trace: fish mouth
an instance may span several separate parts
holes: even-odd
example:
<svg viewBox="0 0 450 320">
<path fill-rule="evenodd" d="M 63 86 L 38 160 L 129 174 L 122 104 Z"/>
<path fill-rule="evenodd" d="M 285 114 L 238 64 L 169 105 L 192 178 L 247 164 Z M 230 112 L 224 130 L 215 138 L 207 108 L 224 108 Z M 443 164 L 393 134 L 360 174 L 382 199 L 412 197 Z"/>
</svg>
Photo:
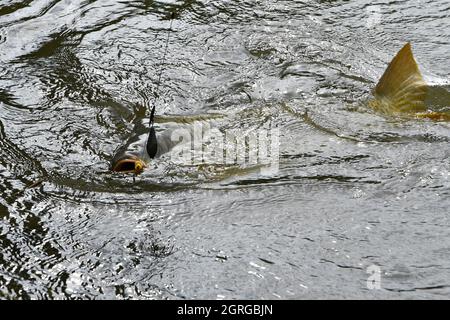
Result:
<svg viewBox="0 0 450 320">
<path fill-rule="evenodd" d="M 146 168 L 147 167 L 145 163 L 145 162 L 138 158 L 126 158 L 118 161 L 113 165 L 112 170 L 112 171 L 120 173 L 129 173 L 138 174 L 143 172 L 144 168 Z"/>
</svg>

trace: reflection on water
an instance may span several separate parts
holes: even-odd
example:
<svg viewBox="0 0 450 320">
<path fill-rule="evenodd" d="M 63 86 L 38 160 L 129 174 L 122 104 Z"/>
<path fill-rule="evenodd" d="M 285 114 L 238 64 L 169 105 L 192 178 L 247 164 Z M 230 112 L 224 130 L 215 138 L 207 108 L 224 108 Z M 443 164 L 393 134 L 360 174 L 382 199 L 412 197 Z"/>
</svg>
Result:
<svg viewBox="0 0 450 320">
<path fill-rule="evenodd" d="M 373 112 L 364 104 L 390 59 L 406 41 L 411 41 L 425 77 L 436 86 L 431 98 L 435 108 L 448 108 L 449 40 L 447 21 L 450 8 L 447 1 L 400 1 L 389 4 L 379 1 L 195 1 L 35 1 L 5 0 L 0 5 L 0 246 L 0 298 L 272 298 L 436 298 L 448 296 L 448 214 L 450 182 L 449 123 L 390 118 Z M 138 177 L 111 174 L 108 169 L 114 150 L 133 134 L 134 126 L 148 116 L 143 97 L 156 97 L 159 116 L 176 115 L 175 120 L 195 114 L 218 114 L 221 128 L 241 130 L 272 124 L 280 130 L 279 171 L 263 175 L 258 168 L 220 165 L 179 165 L 168 156 L 152 162 L 149 169 Z M 378 265 L 382 271 L 382 290 L 367 290 L 367 266 Z M 163 66 L 162 57 L 171 13 L 175 14 L 168 54 Z M 157 74 L 163 69 L 162 84 L 157 92 Z M 167 124 L 160 120 L 159 131 Z"/>
</svg>

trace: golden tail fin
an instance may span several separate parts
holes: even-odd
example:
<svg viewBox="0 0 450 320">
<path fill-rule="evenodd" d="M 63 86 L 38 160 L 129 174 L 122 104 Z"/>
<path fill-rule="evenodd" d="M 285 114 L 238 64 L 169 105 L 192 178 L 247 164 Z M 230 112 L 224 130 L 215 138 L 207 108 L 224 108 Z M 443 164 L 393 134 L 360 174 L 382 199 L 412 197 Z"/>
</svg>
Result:
<svg viewBox="0 0 450 320">
<path fill-rule="evenodd" d="M 440 112 L 431 112 L 433 111 L 429 112 L 418 113 L 414 116 L 419 119 L 424 119 L 424 118 L 436 121 L 450 121 L 450 113 Z"/>
<path fill-rule="evenodd" d="M 392 113 L 404 112 L 411 113 L 422 112 L 426 111 L 425 101 L 427 93 L 427 86 L 423 79 L 412 52 L 410 43 L 407 43 L 398 53 L 389 65 L 375 89 L 374 94 L 378 101 L 373 106 L 383 112 Z"/>
</svg>

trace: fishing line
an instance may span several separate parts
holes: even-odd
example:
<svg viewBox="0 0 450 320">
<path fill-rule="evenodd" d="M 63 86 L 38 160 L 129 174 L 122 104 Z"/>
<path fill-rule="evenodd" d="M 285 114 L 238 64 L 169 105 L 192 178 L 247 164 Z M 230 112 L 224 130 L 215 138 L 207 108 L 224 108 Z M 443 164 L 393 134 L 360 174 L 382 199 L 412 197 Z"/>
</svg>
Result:
<svg viewBox="0 0 450 320">
<path fill-rule="evenodd" d="M 163 74 L 166 57 L 168 51 L 168 47 L 171 33 L 172 29 L 172 26 L 175 14 L 173 13 L 172 12 L 170 19 L 170 26 L 168 32 L 167 30 L 167 35 L 165 44 L 165 48 L 162 61 L 162 66 L 160 69 L 154 97 L 153 106 L 150 115 L 150 120 L 149 124 L 151 128 L 152 127 L 154 122 L 154 118 L 156 106 L 156 103 L 159 96 L 158 95 L 159 87 L 161 83 L 162 74 Z"/>
</svg>

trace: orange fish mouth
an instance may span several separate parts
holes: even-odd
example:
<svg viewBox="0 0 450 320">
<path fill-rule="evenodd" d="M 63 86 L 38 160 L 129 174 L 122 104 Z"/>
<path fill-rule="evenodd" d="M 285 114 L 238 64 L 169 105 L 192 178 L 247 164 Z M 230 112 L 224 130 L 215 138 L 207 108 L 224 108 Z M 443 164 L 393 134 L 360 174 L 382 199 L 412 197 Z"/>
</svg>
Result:
<svg viewBox="0 0 450 320">
<path fill-rule="evenodd" d="M 138 174 L 143 172 L 144 168 L 146 168 L 147 167 L 145 163 L 141 160 L 136 158 L 127 158 L 119 161 L 113 166 L 112 171 L 122 173 L 131 173 Z"/>
</svg>

